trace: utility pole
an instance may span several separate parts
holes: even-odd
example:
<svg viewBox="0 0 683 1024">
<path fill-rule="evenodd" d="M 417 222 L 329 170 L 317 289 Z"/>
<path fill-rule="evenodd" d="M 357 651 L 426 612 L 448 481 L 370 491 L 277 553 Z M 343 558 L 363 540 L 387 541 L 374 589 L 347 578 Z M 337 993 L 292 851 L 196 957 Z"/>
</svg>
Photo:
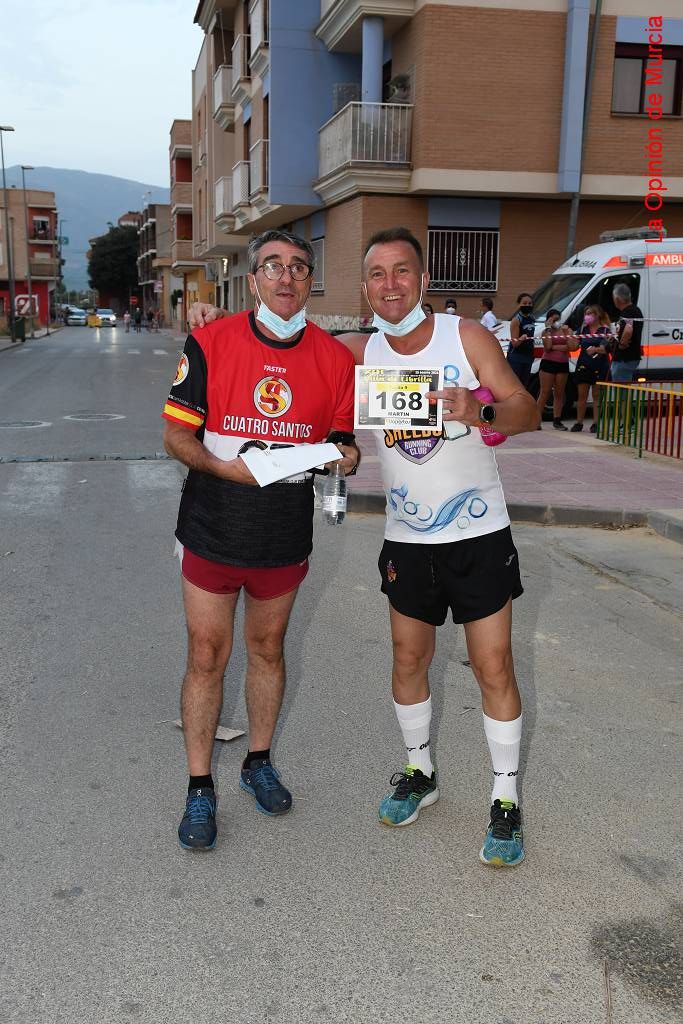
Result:
<svg viewBox="0 0 683 1024">
<path fill-rule="evenodd" d="M 27 277 L 29 300 L 30 335 L 33 340 L 34 336 L 33 301 L 32 286 L 29 235 L 29 227 L 28 208 L 26 191 L 25 172 L 36 169 L 30 165 L 21 165 L 24 209 L 25 219 L 26 241 Z"/>
<path fill-rule="evenodd" d="M 596 7 L 593 19 L 593 30 L 591 36 L 589 52 L 587 77 L 585 86 L 583 120 L 579 158 L 579 178 L 578 191 L 573 194 L 571 199 L 566 252 L 567 260 L 573 255 L 578 221 L 581 192 L 581 182 L 584 150 L 589 121 L 599 32 L 601 15 L 602 0 L 596 0 Z"/>
<path fill-rule="evenodd" d="M 0 125 L 0 161 L 2 169 L 5 229 L 5 240 L 7 251 L 6 262 L 8 270 L 8 284 L 10 305 L 8 319 L 11 342 L 14 343 L 16 339 L 15 314 L 15 299 L 14 278 L 12 244 L 9 221 L 9 206 L 5 172 L 3 137 L 3 132 L 14 132 L 14 127 Z"/>
</svg>

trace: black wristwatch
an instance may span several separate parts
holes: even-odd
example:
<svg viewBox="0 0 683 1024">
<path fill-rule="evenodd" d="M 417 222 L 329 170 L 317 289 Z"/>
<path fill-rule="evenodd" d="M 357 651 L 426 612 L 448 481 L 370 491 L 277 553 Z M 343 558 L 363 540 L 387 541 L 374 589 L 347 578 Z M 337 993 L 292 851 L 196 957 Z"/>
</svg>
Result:
<svg viewBox="0 0 683 1024">
<path fill-rule="evenodd" d="M 496 417 L 496 410 L 494 405 L 490 404 L 481 404 L 479 412 L 479 421 L 485 424 L 490 424 L 494 422 Z"/>
</svg>

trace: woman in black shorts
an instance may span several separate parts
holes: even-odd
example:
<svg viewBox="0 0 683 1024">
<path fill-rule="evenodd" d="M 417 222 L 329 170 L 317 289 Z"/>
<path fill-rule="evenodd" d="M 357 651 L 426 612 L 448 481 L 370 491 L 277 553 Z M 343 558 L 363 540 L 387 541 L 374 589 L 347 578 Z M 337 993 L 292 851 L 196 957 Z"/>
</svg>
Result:
<svg viewBox="0 0 683 1024">
<path fill-rule="evenodd" d="M 585 310 L 583 323 L 580 331 L 579 350 L 573 381 L 577 384 L 577 422 L 570 428 L 574 432 L 582 432 L 589 388 L 593 387 L 593 423 L 590 429 L 594 434 L 597 429 L 599 389 L 593 386 L 599 381 L 609 380 L 609 340 L 605 336 L 610 334 L 610 323 L 608 314 L 598 305 L 589 305 Z"/>
<path fill-rule="evenodd" d="M 561 418 L 569 367 L 569 350 L 571 346 L 571 331 L 566 327 L 560 325 L 561 313 L 555 309 L 550 309 L 546 315 L 546 325 L 542 335 L 544 355 L 540 362 L 539 375 L 540 386 L 537 404 L 542 414 L 552 391 L 553 394 L 553 428 L 560 430 L 568 430 Z"/>
</svg>

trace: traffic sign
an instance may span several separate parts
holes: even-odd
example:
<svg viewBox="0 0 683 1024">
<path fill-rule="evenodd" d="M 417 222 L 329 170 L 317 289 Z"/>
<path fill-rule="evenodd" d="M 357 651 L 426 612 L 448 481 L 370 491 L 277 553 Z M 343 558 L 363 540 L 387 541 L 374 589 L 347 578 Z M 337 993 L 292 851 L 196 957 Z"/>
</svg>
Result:
<svg viewBox="0 0 683 1024">
<path fill-rule="evenodd" d="M 59 236 L 58 239 L 60 245 L 64 246 L 69 244 L 69 238 L 66 236 Z"/>
<path fill-rule="evenodd" d="M 31 306 L 29 296 L 25 294 L 20 294 L 15 296 L 15 315 L 20 316 L 26 316 L 31 315 Z M 35 315 L 38 311 L 38 297 L 34 295 L 33 298 L 33 312 Z"/>
</svg>

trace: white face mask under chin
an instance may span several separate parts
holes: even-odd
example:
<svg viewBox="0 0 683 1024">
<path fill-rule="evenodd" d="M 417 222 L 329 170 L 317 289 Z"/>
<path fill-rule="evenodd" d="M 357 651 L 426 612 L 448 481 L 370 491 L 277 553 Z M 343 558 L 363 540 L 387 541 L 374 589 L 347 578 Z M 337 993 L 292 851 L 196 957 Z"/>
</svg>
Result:
<svg viewBox="0 0 683 1024">
<path fill-rule="evenodd" d="M 297 312 L 294 316 L 286 320 L 271 310 L 263 301 L 255 284 L 256 295 L 259 303 L 258 308 L 255 313 L 255 319 L 281 340 L 287 340 L 305 328 L 306 324 L 306 316 L 305 307 Z"/>
<path fill-rule="evenodd" d="M 373 310 L 373 315 L 372 326 L 383 333 L 393 337 L 402 337 L 412 332 L 420 323 L 426 319 L 426 315 L 422 307 L 423 284 L 421 283 L 420 297 L 416 305 L 411 309 L 409 313 L 396 324 L 386 320 Z M 366 298 L 372 310 L 367 293 L 367 286 L 364 285 Z"/>
</svg>

